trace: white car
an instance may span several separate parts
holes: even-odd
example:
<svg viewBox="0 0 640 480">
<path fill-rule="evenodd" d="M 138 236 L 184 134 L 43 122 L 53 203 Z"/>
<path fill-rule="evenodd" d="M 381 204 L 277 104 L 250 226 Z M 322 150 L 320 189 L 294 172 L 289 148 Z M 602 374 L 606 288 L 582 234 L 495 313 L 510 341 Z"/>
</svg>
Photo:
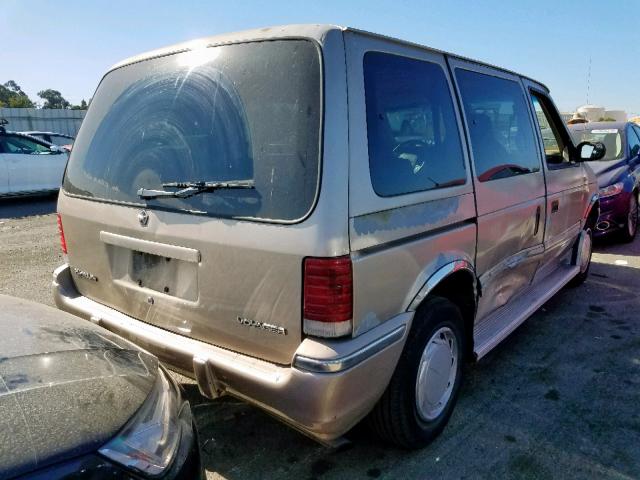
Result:
<svg viewBox="0 0 640 480">
<path fill-rule="evenodd" d="M 9 196 L 52 192 L 57 191 L 60 187 L 64 171 L 68 158 L 68 154 L 63 148 L 53 145 L 30 136 L 14 132 L 4 132 L 0 130 L 0 196 Z"/>
<path fill-rule="evenodd" d="M 20 133 L 43 140 L 48 143 L 63 147 L 70 152 L 75 139 L 73 136 L 65 134 L 52 132 L 34 131 L 26 131 Z"/>
</svg>

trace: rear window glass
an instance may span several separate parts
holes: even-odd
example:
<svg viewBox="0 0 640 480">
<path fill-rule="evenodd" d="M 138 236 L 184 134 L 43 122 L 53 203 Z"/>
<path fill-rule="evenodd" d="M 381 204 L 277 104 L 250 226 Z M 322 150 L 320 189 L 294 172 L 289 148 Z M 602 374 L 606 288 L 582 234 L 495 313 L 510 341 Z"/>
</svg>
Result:
<svg viewBox="0 0 640 480">
<path fill-rule="evenodd" d="M 449 186 L 465 184 L 466 175 L 464 159 L 450 91 L 444 72 L 438 64 L 379 52 L 367 52 L 364 58 L 364 69 L 370 173 L 373 188 L 379 196 L 391 196 Z"/>
<path fill-rule="evenodd" d="M 110 72 L 99 86 L 75 143 L 63 186 L 69 193 L 93 198 L 222 216 L 291 221 L 303 218 L 312 208 L 318 188 L 321 116 L 321 90 L 320 53 L 314 42 L 302 40 L 277 40 L 204 48 L 139 62 Z M 205 192 L 186 198 L 166 198 L 143 200 L 137 196 L 138 189 L 177 190 L 162 184 L 174 182 L 228 182 L 237 180 L 253 180 L 255 189 L 228 189 Z"/>
</svg>

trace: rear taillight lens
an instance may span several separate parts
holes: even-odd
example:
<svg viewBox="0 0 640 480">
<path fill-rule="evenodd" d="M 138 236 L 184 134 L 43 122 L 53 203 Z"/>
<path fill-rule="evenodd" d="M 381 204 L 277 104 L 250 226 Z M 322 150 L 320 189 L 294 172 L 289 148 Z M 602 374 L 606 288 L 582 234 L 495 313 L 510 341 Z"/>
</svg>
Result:
<svg viewBox="0 0 640 480">
<path fill-rule="evenodd" d="M 57 215 L 57 220 L 58 230 L 60 238 L 60 243 L 62 251 L 66 256 L 67 252 L 67 246 L 63 228 L 61 217 L 59 213 Z"/>
<path fill-rule="evenodd" d="M 352 330 L 353 306 L 353 284 L 352 263 L 349 256 L 330 258 L 308 258 L 304 259 L 303 294 L 303 308 L 304 330 L 306 334 L 323 337 L 337 337 L 350 334 Z"/>
</svg>

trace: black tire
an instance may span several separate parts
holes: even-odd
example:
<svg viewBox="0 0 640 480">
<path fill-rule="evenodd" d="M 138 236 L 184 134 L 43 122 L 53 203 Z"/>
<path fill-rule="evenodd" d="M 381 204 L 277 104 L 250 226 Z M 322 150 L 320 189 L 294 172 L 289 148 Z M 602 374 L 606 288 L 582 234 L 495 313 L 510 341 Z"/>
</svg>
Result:
<svg viewBox="0 0 640 480">
<path fill-rule="evenodd" d="M 630 197 L 629 209 L 626 221 L 623 228 L 620 233 L 620 238 L 622 242 L 628 243 L 632 242 L 635 238 L 637 233 L 638 227 L 638 196 L 635 190 Z"/>
<path fill-rule="evenodd" d="M 587 279 L 589 275 L 592 254 L 593 244 L 593 237 L 591 229 L 587 227 L 585 230 L 586 234 L 590 236 L 590 248 L 588 264 L 587 263 L 586 269 L 580 271 L 568 284 L 569 287 L 576 287 L 582 285 Z M 573 254 L 573 260 L 574 264 L 578 264 L 578 258 L 577 260 L 578 250 L 578 241 L 576 244 Z"/>
<path fill-rule="evenodd" d="M 369 423 L 375 433 L 383 440 L 407 449 L 417 449 L 426 446 L 444 429 L 451 415 L 457 400 L 462 382 L 462 368 L 467 347 L 462 314 L 457 306 L 447 299 L 434 296 L 426 300 L 417 311 L 406 345 L 393 375 L 385 392 L 368 417 Z M 447 328 L 454 334 L 457 344 L 457 368 L 452 390 L 443 410 L 433 420 L 427 421 L 420 416 L 417 405 L 416 384 L 422 354 L 432 337 L 443 327 Z"/>
</svg>

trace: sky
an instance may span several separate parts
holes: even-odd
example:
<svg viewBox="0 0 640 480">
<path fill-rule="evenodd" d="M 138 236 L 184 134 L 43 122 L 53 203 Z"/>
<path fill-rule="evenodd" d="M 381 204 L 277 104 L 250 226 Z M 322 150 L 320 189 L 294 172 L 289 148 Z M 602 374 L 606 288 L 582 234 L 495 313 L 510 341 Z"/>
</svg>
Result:
<svg viewBox="0 0 640 480">
<path fill-rule="evenodd" d="M 295 23 L 329 23 L 354 27 L 395 37 L 480 60 L 522 73 L 546 84 L 561 111 L 571 111 L 588 101 L 609 109 L 624 109 L 630 114 L 640 114 L 640 22 L 640 0 L 476 0 L 371 1 L 357 0 L 287 1 L 233 0 L 229 1 L 161 0 L 0 0 L 0 84 L 14 79 L 33 100 L 39 100 L 36 92 L 50 88 L 58 90 L 74 104 L 91 97 L 105 71 L 120 60 L 145 51 L 204 36 L 259 27 Z"/>
</svg>

